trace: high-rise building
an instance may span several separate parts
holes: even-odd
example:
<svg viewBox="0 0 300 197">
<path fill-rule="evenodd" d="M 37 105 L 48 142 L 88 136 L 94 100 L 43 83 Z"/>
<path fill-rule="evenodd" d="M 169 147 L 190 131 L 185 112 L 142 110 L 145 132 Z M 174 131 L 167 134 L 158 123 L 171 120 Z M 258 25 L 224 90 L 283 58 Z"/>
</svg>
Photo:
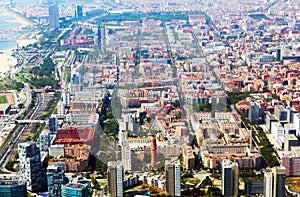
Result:
<svg viewBox="0 0 300 197">
<path fill-rule="evenodd" d="M 166 186 L 165 184 L 166 191 L 168 194 L 175 197 L 176 196 L 181 196 L 181 189 L 180 176 L 181 168 L 180 170 L 180 165 L 172 163 L 166 165 L 165 170 Z"/>
<path fill-rule="evenodd" d="M 131 152 L 129 144 L 127 140 L 122 142 L 122 164 L 124 168 L 124 171 L 128 171 L 132 170 L 131 159 Z"/>
<path fill-rule="evenodd" d="M 47 151 L 50 145 L 50 134 L 49 130 L 46 130 L 42 131 L 39 137 L 40 141 L 40 150 L 43 151 Z"/>
<path fill-rule="evenodd" d="M 276 166 L 272 168 L 273 178 L 273 197 L 281 197 L 285 196 L 285 188 L 286 172 L 286 168 L 283 166 Z"/>
<path fill-rule="evenodd" d="M 24 182 L 20 180 L 6 180 L 0 179 L 0 196 L 7 197 L 27 197 L 27 195 L 26 182 Z"/>
<path fill-rule="evenodd" d="M 77 3 L 75 11 L 75 17 L 78 18 L 83 17 L 83 6 L 82 5 L 78 5 Z"/>
<path fill-rule="evenodd" d="M 239 192 L 239 167 L 237 162 L 233 162 L 229 160 L 225 159 L 222 162 L 222 194 L 226 196 L 237 196 Z"/>
<path fill-rule="evenodd" d="M 39 191 L 42 189 L 45 184 L 45 179 L 44 172 L 43 172 L 39 148 L 37 147 L 35 142 L 24 142 L 26 143 L 22 143 L 18 144 L 19 160 L 20 160 L 19 167 L 19 171 L 21 176 L 21 180 L 25 181 L 27 184 L 27 189 L 32 192 Z"/>
<path fill-rule="evenodd" d="M 272 168 L 272 171 L 265 172 L 264 177 L 264 197 L 280 197 L 285 196 L 285 186 L 286 172 L 286 168 L 283 166 L 276 166 Z"/>
<path fill-rule="evenodd" d="M 59 27 L 59 13 L 57 4 L 56 3 L 49 6 L 49 28 L 52 29 L 57 30 Z"/>
<path fill-rule="evenodd" d="M 123 166 L 115 162 L 109 162 L 108 165 L 108 186 L 109 196 L 112 197 L 122 197 L 124 192 L 123 183 Z"/>
<path fill-rule="evenodd" d="M 88 197 L 89 195 L 89 188 L 88 184 L 70 183 L 69 184 L 63 185 L 61 187 L 61 191 L 62 197 Z"/>
<path fill-rule="evenodd" d="M 266 197 L 272 197 L 273 187 L 273 176 L 272 172 L 265 172 L 264 177 L 264 191 L 263 196 Z"/>
<path fill-rule="evenodd" d="M 250 121 L 251 124 L 258 124 L 259 118 L 259 107 L 255 102 L 251 101 L 249 104 L 249 108 L 248 117 Z"/>
<path fill-rule="evenodd" d="M 51 133 L 56 133 L 58 126 L 58 116 L 56 115 L 52 115 L 49 119 L 49 129 Z"/>
<path fill-rule="evenodd" d="M 47 168 L 47 178 L 48 192 L 50 197 L 62 196 L 61 195 L 61 185 L 63 185 L 65 176 L 64 175 L 64 163 L 56 163 L 52 165 L 49 165 Z"/>
</svg>

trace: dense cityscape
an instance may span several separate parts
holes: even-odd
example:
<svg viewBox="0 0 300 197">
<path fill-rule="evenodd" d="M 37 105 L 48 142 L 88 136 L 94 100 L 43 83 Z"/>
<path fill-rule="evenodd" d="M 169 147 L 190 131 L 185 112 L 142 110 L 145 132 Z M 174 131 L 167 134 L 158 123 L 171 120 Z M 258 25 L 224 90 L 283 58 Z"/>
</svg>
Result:
<svg viewBox="0 0 300 197">
<path fill-rule="evenodd" d="M 224 1 L 218 0 L 171 0 L 167 1 L 151 0 L 0 0 L 0 196 L 7 197 L 33 196 L 68 197 L 179 196 L 235 196 L 292 197 L 300 195 L 300 0 L 292 0 Z"/>
</svg>

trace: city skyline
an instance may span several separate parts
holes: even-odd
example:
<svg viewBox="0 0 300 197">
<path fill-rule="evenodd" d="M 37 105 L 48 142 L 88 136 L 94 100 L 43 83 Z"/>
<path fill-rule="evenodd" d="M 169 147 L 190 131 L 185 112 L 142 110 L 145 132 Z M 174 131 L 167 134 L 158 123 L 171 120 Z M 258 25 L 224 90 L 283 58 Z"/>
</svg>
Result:
<svg viewBox="0 0 300 197">
<path fill-rule="evenodd" d="M 50 196 L 244 196 L 282 196 L 299 195 L 300 135 L 300 34 L 299 0 L 215 1 L 176 0 L 163 2 L 158 0 L 147 1 L 131 0 L 94 0 L 88 1 L 78 0 L 64 1 L 60 0 L 18 1 L 0 1 L 0 168 L 6 174 L 0 177 L 0 196 L 19 196 L 44 194 Z"/>
</svg>

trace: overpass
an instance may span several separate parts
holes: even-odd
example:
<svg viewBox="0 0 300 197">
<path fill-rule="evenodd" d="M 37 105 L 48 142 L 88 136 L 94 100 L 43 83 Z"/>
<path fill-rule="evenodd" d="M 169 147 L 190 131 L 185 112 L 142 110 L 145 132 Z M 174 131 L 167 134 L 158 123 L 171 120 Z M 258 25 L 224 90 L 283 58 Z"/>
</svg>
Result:
<svg viewBox="0 0 300 197">
<path fill-rule="evenodd" d="M 25 119 L 23 120 L 16 120 L 17 123 L 22 124 L 39 123 L 46 123 L 49 121 L 45 120 L 37 120 Z"/>
</svg>

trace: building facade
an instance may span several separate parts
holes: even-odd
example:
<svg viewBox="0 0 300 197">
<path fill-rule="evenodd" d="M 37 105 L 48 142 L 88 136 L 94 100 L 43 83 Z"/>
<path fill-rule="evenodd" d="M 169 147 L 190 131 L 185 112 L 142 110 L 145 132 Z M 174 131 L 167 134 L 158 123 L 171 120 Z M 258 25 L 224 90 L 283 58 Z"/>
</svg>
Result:
<svg viewBox="0 0 300 197">
<path fill-rule="evenodd" d="M 83 6 L 77 4 L 76 6 L 75 15 L 76 18 L 80 18 L 83 17 Z"/>
<path fill-rule="evenodd" d="M 47 168 L 47 183 L 48 187 L 49 197 L 52 197 L 61 196 L 61 185 L 63 185 L 65 176 L 64 175 L 64 163 L 56 163 L 52 165 L 49 165 Z"/>
<path fill-rule="evenodd" d="M 108 165 L 108 186 L 109 196 L 112 197 L 121 197 L 124 195 L 123 180 L 123 166 L 114 162 L 109 162 Z"/>
<path fill-rule="evenodd" d="M 26 182 L 15 180 L 0 180 L 0 196 L 7 197 L 27 197 L 27 193 Z"/>
<path fill-rule="evenodd" d="M 263 196 L 266 197 L 272 197 L 273 189 L 273 176 L 271 172 L 266 172 L 264 175 L 264 191 Z"/>
<path fill-rule="evenodd" d="M 180 165 L 176 164 L 168 164 L 167 166 L 166 164 L 165 170 L 166 186 L 165 184 L 166 191 L 168 194 L 175 197 L 176 196 L 181 196 L 181 191 L 180 174 Z"/>
<path fill-rule="evenodd" d="M 52 29 L 57 30 L 59 27 L 59 13 L 57 4 L 53 4 L 49 6 L 49 28 Z"/>
<path fill-rule="evenodd" d="M 88 184 L 70 183 L 69 184 L 63 185 L 61 187 L 61 196 L 64 197 L 88 197 L 89 191 L 89 189 Z"/>
<path fill-rule="evenodd" d="M 266 197 L 280 197 L 285 196 L 285 186 L 286 172 L 286 168 L 283 166 L 274 166 L 271 171 L 265 172 L 264 177 L 264 192 L 263 196 Z"/>
<path fill-rule="evenodd" d="M 264 188 L 264 182 L 262 181 L 247 181 L 249 182 L 245 182 L 244 185 L 246 195 L 252 195 L 263 194 Z"/>
<path fill-rule="evenodd" d="M 24 142 L 26 143 L 22 143 L 18 144 L 19 159 L 20 161 L 19 167 L 19 171 L 21 176 L 21 180 L 25 181 L 27 184 L 27 189 L 32 192 L 39 191 L 42 189 L 45 184 L 45 179 L 44 172 L 43 172 L 39 148 L 37 147 L 35 142 Z"/>
<path fill-rule="evenodd" d="M 286 172 L 286 168 L 283 166 L 276 166 L 272 168 L 273 178 L 274 176 L 273 183 L 273 196 L 276 197 L 280 197 L 285 196 L 285 186 Z"/>
<path fill-rule="evenodd" d="M 47 151 L 50 145 L 50 134 L 49 130 L 46 130 L 42 131 L 39 137 L 40 141 L 40 150 L 43 151 Z"/>
<path fill-rule="evenodd" d="M 249 105 L 249 109 L 248 116 L 251 124 L 258 124 L 259 118 L 259 106 L 254 102 L 250 102 Z"/>
<path fill-rule="evenodd" d="M 237 196 L 239 192 L 239 167 L 237 162 L 233 162 L 225 159 L 225 160 L 222 161 L 222 194 L 226 196 Z"/>
</svg>

